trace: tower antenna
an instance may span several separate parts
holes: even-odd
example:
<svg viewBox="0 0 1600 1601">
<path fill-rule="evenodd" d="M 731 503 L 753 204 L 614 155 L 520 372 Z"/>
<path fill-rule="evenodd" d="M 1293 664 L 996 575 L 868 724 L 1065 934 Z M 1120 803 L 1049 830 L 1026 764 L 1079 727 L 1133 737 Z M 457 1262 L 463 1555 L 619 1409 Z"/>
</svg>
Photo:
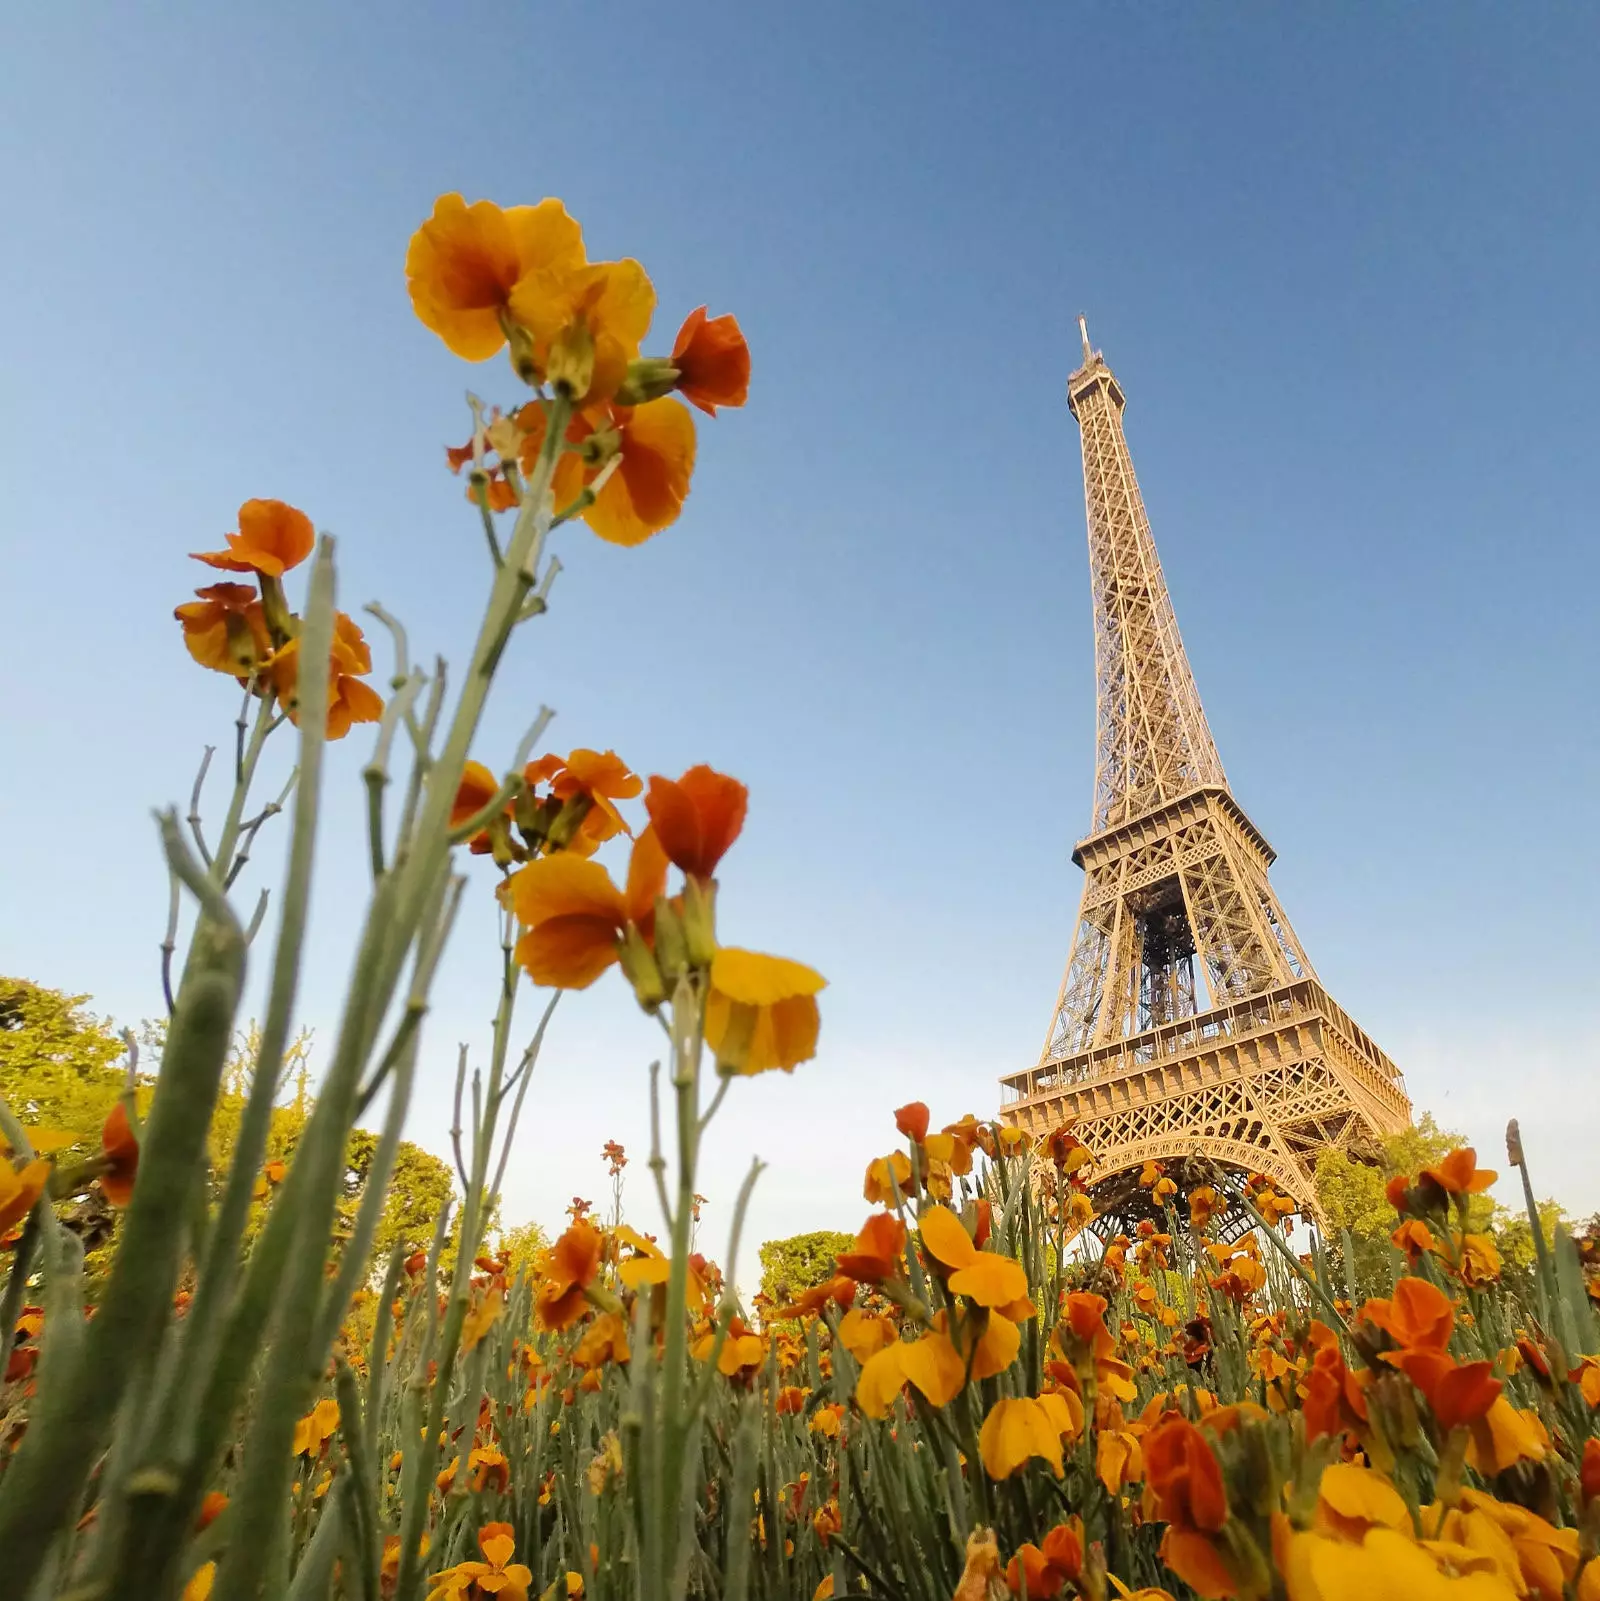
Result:
<svg viewBox="0 0 1600 1601">
<path fill-rule="evenodd" d="M 1086 365 L 1092 360 L 1092 351 L 1086 325 L 1086 315 L 1080 314 L 1077 320 L 1081 338 L 1084 361 Z"/>
</svg>

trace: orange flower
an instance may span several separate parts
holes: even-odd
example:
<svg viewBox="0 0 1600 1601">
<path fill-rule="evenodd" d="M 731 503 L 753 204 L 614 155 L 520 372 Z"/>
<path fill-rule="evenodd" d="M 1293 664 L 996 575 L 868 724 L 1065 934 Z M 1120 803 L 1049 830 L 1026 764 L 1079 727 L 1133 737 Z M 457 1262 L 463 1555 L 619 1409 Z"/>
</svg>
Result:
<svg viewBox="0 0 1600 1601">
<path fill-rule="evenodd" d="M 507 882 L 512 911 L 525 930 L 517 944 L 514 957 L 538 984 L 567 989 L 585 989 L 619 959 L 623 938 L 630 923 L 639 928 L 652 922 L 656 898 L 664 888 L 667 864 L 658 847 L 654 830 L 647 829 L 636 841 L 631 856 L 626 891 L 618 890 L 605 868 L 568 851 L 542 857 L 521 868 Z"/>
<path fill-rule="evenodd" d="M 1027 1297 L 1027 1274 L 1015 1260 L 1002 1254 L 978 1250 L 960 1219 L 946 1207 L 924 1207 L 919 1217 L 919 1232 L 925 1253 L 950 1271 L 947 1285 L 954 1294 L 966 1296 L 986 1307 L 1000 1308 Z"/>
<path fill-rule="evenodd" d="M 545 199 L 537 205 L 502 209 L 488 200 L 468 205 L 459 193 L 437 198 L 432 217 L 421 225 L 411 240 L 406 263 L 408 287 L 416 315 L 457 355 L 476 362 L 492 358 L 506 343 L 505 321 L 514 288 L 530 272 L 572 272 L 585 264 L 581 230 L 558 199 Z"/>
<path fill-rule="evenodd" d="M 868 1283 L 881 1283 L 895 1275 L 899 1267 L 907 1236 L 905 1225 L 890 1212 L 879 1212 L 869 1217 L 858 1234 L 852 1250 L 837 1255 L 836 1261 L 841 1272 L 858 1281 Z"/>
<path fill-rule="evenodd" d="M 516 1548 L 512 1525 L 503 1521 L 485 1524 L 479 1531 L 479 1547 L 486 1561 L 467 1561 L 434 1575 L 428 1601 L 464 1601 L 467 1596 L 496 1596 L 508 1601 L 526 1601 L 534 1577 L 529 1567 L 509 1561 Z"/>
<path fill-rule="evenodd" d="M 173 615 L 181 624 L 185 644 L 194 660 L 204 667 L 238 677 L 247 677 L 270 656 L 272 648 L 261 601 L 255 589 L 247 584 L 221 583 L 196 589 L 197 600 L 176 607 Z"/>
<path fill-rule="evenodd" d="M 1434 1253 L 1438 1248 L 1437 1243 L 1427 1225 L 1418 1219 L 1406 1219 L 1391 1234 L 1391 1243 L 1397 1248 L 1404 1251 L 1410 1264 L 1414 1267 L 1422 1255 Z"/>
<path fill-rule="evenodd" d="M 132 1130 L 124 1103 L 120 1099 L 105 1120 L 102 1132 L 103 1156 L 109 1164 L 100 1176 L 100 1186 L 108 1201 L 118 1207 L 126 1207 L 131 1200 L 139 1156 L 139 1144 Z"/>
<path fill-rule="evenodd" d="M 1191 1223 L 1196 1230 L 1204 1230 L 1223 1207 L 1223 1202 L 1215 1190 L 1209 1186 L 1202 1186 L 1190 1193 L 1189 1202 Z"/>
<path fill-rule="evenodd" d="M 1202 1597 L 1231 1596 L 1236 1589 L 1230 1570 L 1211 1538 L 1228 1521 L 1228 1504 L 1219 1464 L 1203 1433 L 1186 1419 L 1175 1415 L 1155 1427 L 1143 1442 L 1146 1484 L 1156 1504 L 1156 1515 L 1169 1524 L 1160 1547 L 1161 1559 Z"/>
<path fill-rule="evenodd" d="M 599 1272 L 603 1251 L 603 1239 L 599 1232 L 585 1222 L 580 1221 L 572 1224 L 544 1254 L 539 1265 L 540 1280 L 535 1297 L 535 1319 L 538 1327 L 548 1330 L 561 1330 L 570 1326 L 583 1312 L 587 1304 L 585 1289 Z"/>
<path fill-rule="evenodd" d="M 475 761 L 467 761 L 451 811 L 448 827 L 454 831 L 483 811 L 498 792 L 500 787 L 492 772 L 484 765 Z M 472 852 L 480 853 L 480 840 L 487 847 L 488 835 L 486 830 L 481 830 L 471 841 Z"/>
<path fill-rule="evenodd" d="M 815 970 L 793 960 L 729 947 L 719 947 L 712 959 L 703 1038 L 716 1055 L 719 1071 L 748 1076 L 779 1067 L 788 1072 L 816 1054 L 821 1017 L 815 994 L 827 983 Z"/>
<path fill-rule="evenodd" d="M 1477 1168 L 1475 1150 L 1470 1147 L 1463 1147 L 1450 1152 L 1437 1166 L 1425 1169 L 1419 1174 L 1419 1182 L 1432 1185 L 1449 1195 L 1458 1196 L 1481 1193 L 1491 1187 L 1498 1178 L 1496 1170 L 1481 1170 Z"/>
<path fill-rule="evenodd" d="M 510 315 L 532 335 L 534 373 L 568 394 L 575 408 L 603 404 L 617 392 L 651 324 L 656 298 L 652 283 L 637 260 L 625 259 L 588 265 L 563 263 L 526 273 L 512 289 L 509 298 Z"/>
<path fill-rule="evenodd" d="M 905 1154 L 897 1150 L 869 1164 L 863 1188 L 864 1198 L 870 1203 L 888 1206 L 897 1204 L 896 1189 L 902 1198 L 906 1193 L 912 1174 L 911 1163 Z"/>
<path fill-rule="evenodd" d="M 331 1399 L 324 1399 L 316 1403 L 311 1412 L 296 1422 L 293 1440 L 294 1455 L 306 1455 L 318 1460 L 326 1454 L 328 1443 L 340 1423 L 340 1410 L 337 1402 Z"/>
<path fill-rule="evenodd" d="M 1028 1601 L 1051 1601 L 1067 1583 L 1077 1583 L 1082 1570 L 1083 1544 L 1081 1521 L 1075 1518 L 1069 1522 L 1058 1525 L 1045 1536 L 1042 1548 L 1029 1544 L 1022 1545 L 1006 1570 L 1006 1584 L 1014 1595 L 1021 1595 L 1025 1582 Z"/>
<path fill-rule="evenodd" d="M 326 736 L 330 741 L 345 737 L 355 723 L 377 722 L 383 714 L 383 700 L 362 678 L 373 670 L 370 649 L 359 626 L 346 613 L 336 613 L 331 655 Z M 298 677 L 300 638 L 296 636 L 281 647 L 267 664 L 267 676 L 280 703 L 296 726 L 299 722 Z"/>
<path fill-rule="evenodd" d="M 29 1213 L 42 1193 L 51 1173 L 51 1164 L 43 1160 L 33 1160 L 19 1170 L 14 1169 L 9 1161 L 0 1158 L 0 1239 Z"/>
<path fill-rule="evenodd" d="M 930 1115 L 927 1105 L 919 1101 L 914 1101 L 896 1110 L 894 1115 L 897 1128 L 901 1134 L 915 1143 L 920 1143 L 926 1138 Z"/>
<path fill-rule="evenodd" d="M 548 775 L 553 795 L 565 802 L 583 797 L 591 807 L 583 822 L 583 832 L 592 843 L 591 848 L 622 833 L 631 835 L 632 831 L 616 807 L 615 801 L 635 799 L 643 789 L 642 781 L 613 750 L 598 752 L 584 747 L 572 750 L 556 771 Z M 539 764 L 531 764 L 524 774 L 536 771 Z"/>
<path fill-rule="evenodd" d="M 772 1316 L 776 1318 L 794 1318 L 821 1313 L 830 1303 L 845 1309 L 850 1306 L 855 1296 L 857 1286 L 855 1278 L 842 1274 L 838 1274 L 802 1293 L 796 1301 L 787 1305 L 774 1308 Z"/>
<path fill-rule="evenodd" d="M 708 320 L 705 305 L 692 312 L 679 330 L 670 361 L 679 370 L 676 386 L 685 399 L 709 415 L 715 416 L 718 405 L 737 407 L 746 402 L 750 372 L 749 348 L 734 316 L 727 314 Z"/>
<path fill-rule="evenodd" d="M 608 456 L 618 463 L 598 489 L 594 501 L 581 515 L 593 531 L 606 542 L 629 547 L 638 545 L 677 520 L 689 490 L 698 448 L 692 413 L 669 397 L 648 401 L 633 408 L 615 407 L 610 420 L 618 439 Z M 594 481 L 604 464 L 599 463 L 585 478 Z"/>
<path fill-rule="evenodd" d="M 677 782 L 652 775 L 644 804 L 668 860 L 689 876 L 706 881 L 714 876 L 718 864 L 742 831 L 747 810 L 748 790 L 743 783 L 702 764 L 687 770 Z"/>
<path fill-rule="evenodd" d="M 252 572 L 276 579 L 305 560 L 315 547 L 315 529 L 306 514 L 282 501 L 267 499 L 253 499 L 243 503 L 238 512 L 239 531 L 225 535 L 228 548 L 222 552 L 193 553 L 193 558 L 216 568 L 237 572 Z"/>
<path fill-rule="evenodd" d="M 1386 1332 L 1403 1349 L 1425 1349 L 1443 1351 L 1447 1348 L 1455 1319 L 1454 1305 L 1445 1294 L 1426 1280 L 1408 1277 L 1399 1281 L 1392 1299 L 1370 1298 L 1361 1308 L 1360 1317 Z"/>
<path fill-rule="evenodd" d="M 469 1454 L 467 1465 L 473 1491 L 481 1493 L 487 1490 L 493 1493 L 502 1493 L 508 1488 L 510 1475 L 509 1463 L 503 1452 L 494 1446 L 473 1447 Z"/>
</svg>

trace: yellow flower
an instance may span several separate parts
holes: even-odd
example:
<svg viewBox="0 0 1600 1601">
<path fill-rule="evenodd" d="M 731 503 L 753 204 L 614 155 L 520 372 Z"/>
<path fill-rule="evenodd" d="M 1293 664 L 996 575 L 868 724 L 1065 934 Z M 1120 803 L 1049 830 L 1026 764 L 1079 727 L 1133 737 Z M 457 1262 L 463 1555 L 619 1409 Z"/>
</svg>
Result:
<svg viewBox="0 0 1600 1601">
<path fill-rule="evenodd" d="M 720 1071 L 749 1076 L 777 1067 L 787 1071 L 815 1055 L 820 1024 L 816 994 L 827 983 L 820 974 L 796 961 L 723 946 L 716 951 L 710 970 L 711 989 L 707 999 L 704 1030 L 706 1042 L 715 1051 Z"/>
<path fill-rule="evenodd" d="M 340 1420 L 340 1412 L 337 1402 L 331 1399 L 325 1399 L 318 1402 L 311 1412 L 297 1422 L 294 1429 L 293 1454 L 319 1457 L 325 1453 L 327 1442 L 337 1428 Z"/>
<path fill-rule="evenodd" d="M 653 286 L 638 261 L 626 259 L 585 265 L 564 261 L 527 273 L 516 282 L 509 295 L 509 314 L 532 335 L 535 372 L 566 392 L 576 407 L 602 404 L 615 394 L 651 325 L 656 299 Z"/>
<path fill-rule="evenodd" d="M 980 1431 L 979 1450 L 985 1468 L 991 1478 L 1003 1480 L 1035 1456 L 1048 1462 L 1057 1478 L 1064 1472 L 1061 1434 L 1052 1412 L 1034 1398 L 1001 1398 L 991 1409 Z"/>
<path fill-rule="evenodd" d="M 1439 1543 L 1424 1546 L 1387 1527 L 1373 1527 L 1359 1543 L 1312 1532 L 1294 1533 L 1287 1543 L 1284 1573 L 1291 1601 L 1435 1601 L 1515 1601 L 1516 1592 L 1501 1576 L 1493 1557 L 1458 1546 Z"/>
<path fill-rule="evenodd" d="M 559 200 L 545 199 L 537 205 L 502 209 L 488 200 L 468 205 L 459 193 L 439 196 L 432 217 L 413 235 L 406 261 L 408 286 L 416 315 L 457 355 L 476 362 L 491 358 L 507 343 L 505 324 L 514 288 L 529 274 L 575 272 L 586 263 L 581 231 Z"/>
</svg>

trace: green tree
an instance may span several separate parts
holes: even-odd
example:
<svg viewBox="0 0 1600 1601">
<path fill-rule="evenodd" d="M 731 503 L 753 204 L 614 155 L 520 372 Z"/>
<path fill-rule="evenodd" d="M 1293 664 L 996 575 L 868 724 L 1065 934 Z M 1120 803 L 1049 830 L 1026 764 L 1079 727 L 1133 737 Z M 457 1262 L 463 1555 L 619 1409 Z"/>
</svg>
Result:
<svg viewBox="0 0 1600 1601">
<path fill-rule="evenodd" d="M 1340 1150 L 1325 1151 L 1316 1164 L 1315 1177 L 1318 1195 L 1331 1228 L 1328 1251 L 1337 1282 L 1348 1280 L 1357 1297 L 1388 1294 L 1391 1286 L 1391 1236 L 1398 1218 L 1384 1191 L 1388 1180 L 1397 1175 L 1413 1177 L 1465 1142 L 1462 1136 L 1439 1127 L 1432 1114 L 1425 1113 L 1414 1126 L 1386 1139 L 1380 1164 L 1365 1163 Z M 1499 1206 L 1487 1193 L 1468 1198 L 1467 1229 L 1490 1237 L 1500 1254 L 1506 1279 L 1515 1293 L 1532 1295 L 1531 1271 L 1535 1256 L 1531 1225 L 1524 1212 Z M 1547 1241 L 1553 1241 L 1555 1224 L 1566 1216 L 1554 1201 L 1539 1203 L 1540 1225 Z M 1352 1249 L 1351 1262 L 1344 1261 L 1346 1233 Z"/>
<path fill-rule="evenodd" d="M 760 1291 L 775 1305 L 782 1305 L 792 1301 L 805 1291 L 824 1282 L 836 1273 L 835 1255 L 850 1250 L 854 1242 L 853 1236 L 835 1231 L 823 1230 L 766 1242 L 760 1247 L 759 1255 L 762 1271 Z"/>
<path fill-rule="evenodd" d="M 87 1155 L 99 1147 L 101 1126 L 124 1088 L 126 1047 L 109 1020 L 98 1019 L 83 1009 L 90 997 L 68 995 L 22 979 L 0 977 L 0 1094 L 25 1126 L 55 1129 L 74 1136 L 73 1149 Z"/>
<path fill-rule="evenodd" d="M 380 1277 L 396 1244 L 411 1250 L 427 1247 L 434 1235 L 440 1210 L 453 1193 L 453 1176 L 449 1163 L 409 1141 L 400 1142 L 385 1206 L 374 1237 L 368 1279 Z M 379 1138 L 367 1129 L 353 1129 L 346 1152 L 345 1193 L 340 1202 L 341 1231 L 347 1231 L 354 1223 Z"/>
<path fill-rule="evenodd" d="M 533 1270 L 540 1256 L 549 1248 L 550 1240 L 547 1232 L 538 1222 L 531 1221 L 501 1229 L 495 1240 L 493 1254 L 507 1264 L 508 1274 L 514 1278 L 519 1269 Z"/>
</svg>

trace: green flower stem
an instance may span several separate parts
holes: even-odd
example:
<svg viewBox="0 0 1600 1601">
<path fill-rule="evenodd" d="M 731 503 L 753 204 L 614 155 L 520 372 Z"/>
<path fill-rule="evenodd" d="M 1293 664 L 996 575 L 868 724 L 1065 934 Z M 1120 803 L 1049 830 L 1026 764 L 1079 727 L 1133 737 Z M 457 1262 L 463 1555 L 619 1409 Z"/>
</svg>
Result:
<svg viewBox="0 0 1600 1601">
<path fill-rule="evenodd" d="M 434 1472 L 452 1379 L 470 1300 L 471 1271 L 492 1200 L 485 1188 L 503 1094 L 505 1068 L 520 972 L 506 943 L 502 945 L 501 997 L 494 1016 L 489 1079 L 481 1115 L 474 1119 L 473 1157 L 469 1182 L 465 1187 L 456 1262 L 423 1439 L 417 1452 L 417 1478 L 421 1488 L 420 1495 L 408 1488 L 401 1531 L 401 1564 L 395 1593 L 400 1601 L 408 1601 L 420 1587 L 421 1559 L 417 1550 L 428 1508 L 427 1485 Z M 542 1039 L 543 1024 L 535 1039 Z"/>
<path fill-rule="evenodd" d="M 266 738 L 282 719 L 276 717 L 274 701 L 269 694 L 258 698 L 256 715 L 238 764 L 236 782 L 209 870 L 211 878 L 219 884 L 226 883 L 243 828 L 244 810 Z"/>
<path fill-rule="evenodd" d="M 363 1410 L 356 1375 L 342 1357 L 336 1360 L 335 1390 L 340 1412 L 340 1434 L 348 1460 L 350 1490 L 344 1501 L 353 1542 L 359 1555 L 358 1570 L 364 1601 L 379 1601 L 379 1568 L 381 1553 L 381 1540 L 376 1501 L 378 1484 L 368 1443 L 370 1429 Z"/>
<path fill-rule="evenodd" d="M 0 1550 L 5 1551 L 8 1582 L 17 1594 L 26 1594 L 43 1567 L 50 1544 L 74 1514 L 89 1474 L 105 1445 L 130 1381 L 154 1356 L 166 1323 L 182 1257 L 185 1215 L 202 1164 L 206 1139 L 242 989 L 245 952 L 242 931 L 227 902 L 185 847 L 175 811 L 161 818 L 162 839 L 172 867 L 202 902 L 202 915 L 195 942 L 198 964 L 187 976 L 178 996 L 162 1070 L 144 1130 L 139 1173 L 112 1273 L 72 1373 L 34 1419 L 0 1486 Z"/>
</svg>

